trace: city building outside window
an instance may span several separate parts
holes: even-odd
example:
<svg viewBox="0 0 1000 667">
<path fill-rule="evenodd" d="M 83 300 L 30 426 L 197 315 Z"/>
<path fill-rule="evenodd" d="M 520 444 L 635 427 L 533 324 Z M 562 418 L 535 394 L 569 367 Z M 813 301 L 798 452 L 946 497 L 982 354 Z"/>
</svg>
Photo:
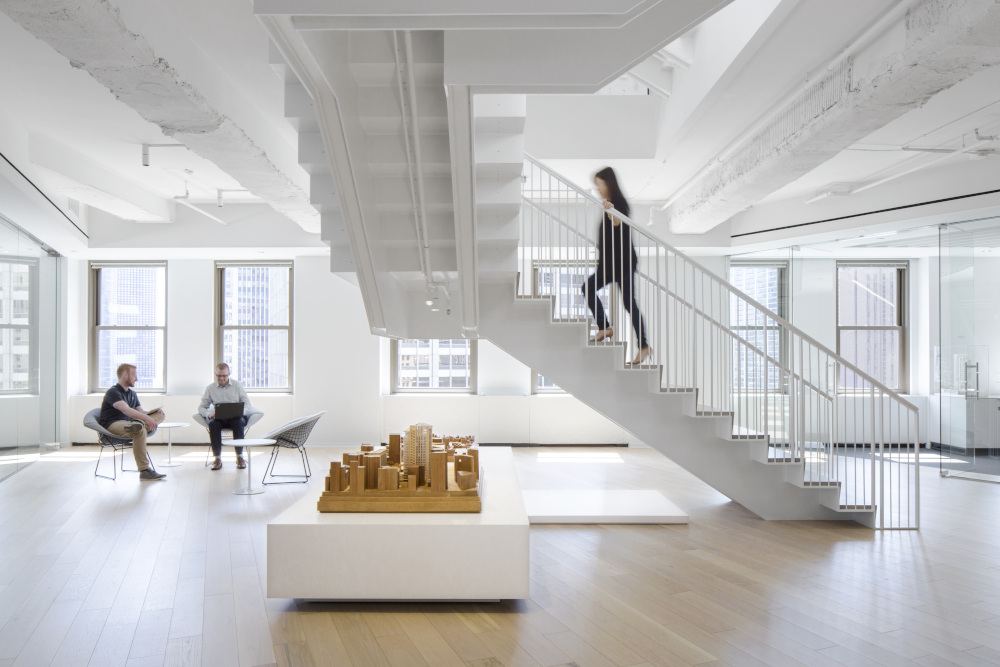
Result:
<svg viewBox="0 0 1000 667">
<path fill-rule="evenodd" d="M 31 297 L 37 286 L 37 262 L 31 258 L 19 259 L 0 260 L 0 394 L 38 394 L 37 378 L 30 373 L 32 355 L 37 354 L 37 318 L 30 307 L 36 300 Z"/>
<path fill-rule="evenodd" d="M 890 389 L 904 392 L 908 391 L 906 298 L 907 262 L 837 262 L 837 353 Z M 869 383 L 862 381 L 852 372 L 843 367 L 839 380 L 840 388 L 849 391 L 863 391 L 870 388 Z"/>
<path fill-rule="evenodd" d="M 587 319 L 589 312 L 585 296 L 582 291 L 582 286 L 594 268 L 578 262 L 568 262 L 562 265 L 538 265 L 533 268 L 534 294 L 540 296 L 550 295 L 555 296 L 554 317 L 561 319 Z"/>
<path fill-rule="evenodd" d="M 400 393 L 413 392 L 476 393 L 476 341 L 464 339 L 393 339 L 390 344 L 392 361 L 391 379 L 393 392 Z"/>
<path fill-rule="evenodd" d="M 97 392 L 105 390 L 117 382 L 116 369 L 121 363 L 136 365 L 138 372 L 137 390 L 162 391 L 166 390 L 166 262 L 92 262 L 90 266 L 91 280 L 91 391 Z"/>
<path fill-rule="evenodd" d="M 730 300 L 730 327 L 739 339 L 732 342 L 732 375 L 734 387 L 744 391 L 763 391 L 765 368 L 762 357 L 765 350 L 765 331 L 767 355 L 785 366 L 786 353 L 783 348 L 785 342 L 774 322 L 768 322 L 766 328 L 764 320 L 755 309 L 745 307 L 744 301 L 734 298 Z M 787 319 L 787 264 L 783 262 L 731 261 L 729 268 L 729 280 L 733 286 L 783 319 Z M 776 391 L 781 389 L 780 371 L 772 364 L 767 364 L 768 374 L 767 389 Z M 753 352 L 751 348 L 756 348 L 760 353 Z"/>
<path fill-rule="evenodd" d="M 217 318 L 216 361 L 229 364 L 233 379 L 240 381 L 248 392 L 292 392 L 293 263 L 289 261 L 276 262 L 217 262 Z"/>
</svg>

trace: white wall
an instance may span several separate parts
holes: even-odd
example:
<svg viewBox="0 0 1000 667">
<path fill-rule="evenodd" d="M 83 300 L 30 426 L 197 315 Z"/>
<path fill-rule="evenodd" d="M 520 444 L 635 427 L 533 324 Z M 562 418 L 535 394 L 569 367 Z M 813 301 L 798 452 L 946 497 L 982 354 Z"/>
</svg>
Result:
<svg viewBox="0 0 1000 667">
<path fill-rule="evenodd" d="M 358 289 L 329 272 L 327 257 L 299 257 L 295 259 L 293 394 L 251 394 L 251 402 L 266 414 L 254 431 L 258 436 L 294 418 L 325 410 L 329 413 L 318 423 L 311 440 L 318 445 L 373 441 L 380 435 L 379 340 L 370 335 Z M 211 382 L 214 359 L 214 264 L 212 260 L 168 260 L 167 323 L 167 394 L 139 395 L 145 408 L 162 406 L 171 420 L 190 421 L 206 385 Z M 102 394 L 87 394 L 86 262 L 77 260 L 74 274 L 79 284 L 70 286 L 69 312 L 78 307 L 80 312 L 69 320 L 71 394 L 68 398 L 68 436 L 71 442 L 94 442 L 93 434 L 81 426 L 84 413 L 101 404 Z M 207 442 L 205 430 L 194 425 L 174 431 L 174 442 Z"/>
<path fill-rule="evenodd" d="M 631 438 L 625 431 L 567 394 L 531 396 L 531 370 L 486 340 L 478 344 L 478 395 L 389 395 L 389 341 L 371 335 L 358 288 L 330 273 L 327 257 L 308 256 L 295 258 L 293 394 L 251 394 L 251 402 L 266 413 L 254 432 L 258 436 L 294 418 L 326 410 L 309 441 L 316 445 L 386 441 L 388 432 L 396 432 L 420 420 L 432 423 L 438 433 L 473 434 L 482 442 L 553 444 L 628 444 Z M 145 408 L 163 406 L 169 420 L 190 421 L 206 385 L 211 382 L 214 359 L 214 261 L 203 259 L 167 260 L 167 393 L 139 395 Z M 67 324 L 65 442 L 95 442 L 93 434 L 81 425 L 85 412 L 100 406 L 103 394 L 88 394 L 87 261 L 66 259 L 65 314 Z M 205 430 L 194 425 L 173 431 L 174 442 L 207 442 Z"/>
</svg>

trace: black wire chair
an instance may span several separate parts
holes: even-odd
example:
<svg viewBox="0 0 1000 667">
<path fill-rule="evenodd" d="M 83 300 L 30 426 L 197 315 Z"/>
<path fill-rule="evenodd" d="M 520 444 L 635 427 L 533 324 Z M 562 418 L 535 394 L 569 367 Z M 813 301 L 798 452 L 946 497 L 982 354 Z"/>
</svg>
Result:
<svg viewBox="0 0 1000 667">
<path fill-rule="evenodd" d="M 307 440 L 317 422 L 327 411 L 322 412 L 290 422 L 261 437 L 262 438 L 275 440 L 270 459 L 262 479 L 262 484 L 307 483 L 311 475 L 311 468 L 305 446 Z M 281 449 L 296 449 L 300 454 L 302 460 L 303 470 L 303 475 L 274 474 L 274 469 Z M 289 477 L 302 478 L 288 481 L 267 481 L 268 477 L 272 478 L 283 477 Z"/>
<path fill-rule="evenodd" d="M 95 469 L 95 476 L 115 480 L 117 471 L 114 464 L 114 459 L 120 451 L 122 455 L 121 471 L 138 472 L 137 468 L 133 470 L 124 468 L 125 450 L 132 448 L 132 439 L 118 436 L 106 430 L 97 422 L 101 409 L 97 407 L 86 414 L 83 421 L 84 426 L 96 432 L 98 436 L 98 443 L 101 448 Z M 109 476 L 99 473 L 99 467 L 104 450 L 109 447 L 113 449 L 112 460 L 112 469 L 113 475 Z"/>
</svg>

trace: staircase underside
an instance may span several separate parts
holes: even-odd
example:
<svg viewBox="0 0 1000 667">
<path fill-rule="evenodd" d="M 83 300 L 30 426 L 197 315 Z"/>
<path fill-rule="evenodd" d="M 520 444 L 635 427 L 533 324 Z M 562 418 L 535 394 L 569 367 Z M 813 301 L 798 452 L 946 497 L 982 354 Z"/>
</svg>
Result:
<svg viewBox="0 0 1000 667">
<path fill-rule="evenodd" d="M 692 388 L 661 388 L 659 366 L 632 367 L 625 363 L 624 350 L 618 345 L 599 346 L 589 345 L 589 324 L 579 321 L 553 322 L 551 298 L 528 299 L 516 298 L 512 281 L 481 284 L 481 335 L 549 379 L 593 409 L 610 419 L 720 492 L 765 519 L 797 520 L 855 520 L 870 526 L 873 519 L 872 507 L 841 507 L 839 484 L 807 484 L 802 481 L 803 462 L 770 447 L 763 436 L 745 432 L 733 433 L 732 414 L 697 410 L 697 392 Z M 761 449 L 755 457 L 753 448 Z"/>
</svg>

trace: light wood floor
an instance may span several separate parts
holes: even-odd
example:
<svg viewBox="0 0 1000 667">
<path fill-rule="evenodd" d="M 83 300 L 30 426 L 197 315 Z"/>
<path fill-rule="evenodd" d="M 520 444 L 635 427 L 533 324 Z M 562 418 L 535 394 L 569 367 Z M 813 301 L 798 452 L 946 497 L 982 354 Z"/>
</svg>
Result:
<svg viewBox="0 0 1000 667">
<path fill-rule="evenodd" d="M 318 495 L 321 477 L 308 486 L 269 487 L 264 496 L 232 496 L 238 482 L 232 461 L 219 473 L 202 468 L 202 449 L 174 448 L 189 462 L 169 470 L 166 483 L 140 483 L 133 472 L 112 481 L 92 477 L 94 448 L 73 448 L 52 454 L 0 484 L 0 667 L 39 665 L 219 666 L 294 665 L 491 667 L 681 665 L 1000 665 L 1000 485 L 939 478 L 935 468 L 922 468 L 923 528 L 920 532 L 873 532 L 851 523 L 763 522 L 700 483 L 652 450 L 539 448 L 514 449 L 523 488 L 657 488 L 691 515 L 690 526 L 532 527 L 531 600 L 491 604 L 317 604 L 264 598 L 265 522 L 305 495 Z M 310 452 L 317 472 L 343 449 L 315 448 Z M 264 455 L 255 456 L 256 475 L 263 472 Z M 166 455 L 162 448 L 153 448 L 154 461 Z M 330 563 L 332 573 L 349 564 Z"/>
</svg>

